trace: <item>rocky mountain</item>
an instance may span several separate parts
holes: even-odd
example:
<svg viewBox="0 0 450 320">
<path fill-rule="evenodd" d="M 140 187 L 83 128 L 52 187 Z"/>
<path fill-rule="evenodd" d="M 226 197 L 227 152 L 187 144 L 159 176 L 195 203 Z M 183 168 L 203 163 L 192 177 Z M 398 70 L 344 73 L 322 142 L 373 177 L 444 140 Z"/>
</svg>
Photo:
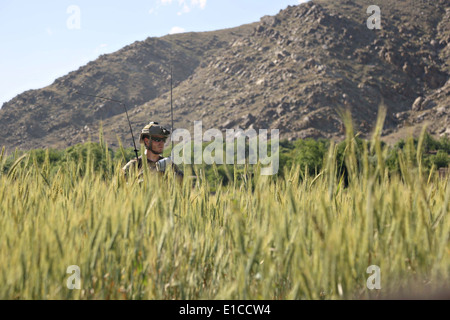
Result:
<svg viewBox="0 0 450 320">
<path fill-rule="evenodd" d="M 178 34 L 137 42 L 109 55 L 105 55 L 56 81 L 46 88 L 24 92 L 5 104 L 0 111 L 0 144 L 12 148 L 63 147 L 84 141 L 91 135 L 95 140 L 101 122 L 107 141 L 115 147 L 119 137 L 126 146 L 132 145 L 127 121 L 121 104 L 78 95 L 77 91 L 124 101 L 128 107 L 135 136 L 148 121 L 157 121 L 170 125 L 170 64 L 173 63 L 175 128 L 184 128 L 193 131 L 193 120 L 202 120 L 204 130 L 211 128 L 229 129 L 234 128 L 279 129 L 283 138 L 294 139 L 311 137 L 341 139 L 344 129 L 339 111 L 349 109 L 362 136 L 370 135 L 381 103 L 388 109 L 384 133 L 386 140 L 402 137 L 410 134 L 427 124 L 430 132 L 438 136 L 450 133 L 450 0 L 316 0 L 297 6 L 290 6 L 276 15 L 264 17 L 258 22 L 230 29 L 211 32 Z M 375 3 L 381 9 L 381 29 L 370 30 L 366 24 L 368 17 L 367 8 Z"/>
</svg>

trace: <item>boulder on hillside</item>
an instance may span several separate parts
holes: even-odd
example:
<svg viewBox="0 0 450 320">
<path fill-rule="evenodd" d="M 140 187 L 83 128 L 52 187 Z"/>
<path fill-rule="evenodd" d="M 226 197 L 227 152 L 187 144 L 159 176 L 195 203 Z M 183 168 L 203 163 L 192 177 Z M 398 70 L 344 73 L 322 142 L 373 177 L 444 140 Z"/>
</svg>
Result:
<svg viewBox="0 0 450 320">
<path fill-rule="evenodd" d="M 273 16 L 267 16 L 267 15 L 261 18 L 261 22 L 265 25 L 267 25 L 271 27 L 274 27 L 280 23 L 280 21 L 277 17 Z"/>
<path fill-rule="evenodd" d="M 424 68 L 425 80 L 429 87 L 433 89 L 436 89 L 444 85 L 445 82 L 447 81 L 448 77 L 445 73 L 440 71 L 436 66 L 425 66 Z"/>
<path fill-rule="evenodd" d="M 248 127 L 252 124 L 253 124 L 256 118 L 250 113 L 242 117 L 241 118 L 241 124 L 243 128 L 247 128 Z"/>
</svg>

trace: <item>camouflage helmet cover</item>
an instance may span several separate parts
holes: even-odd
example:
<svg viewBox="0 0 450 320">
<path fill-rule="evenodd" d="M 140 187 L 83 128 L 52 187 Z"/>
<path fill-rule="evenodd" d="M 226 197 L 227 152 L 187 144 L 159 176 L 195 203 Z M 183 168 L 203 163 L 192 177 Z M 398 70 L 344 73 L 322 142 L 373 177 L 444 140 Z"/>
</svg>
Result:
<svg viewBox="0 0 450 320">
<path fill-rule="evenodd" d="M 140 143 L 144 143 L 144 138 L 147 137 L 154 135 L 159 135 L 167 137 L 170 135 L 170 131 L 163 127 L 157 122 L 151 122 L 143 128 L 140 135 Z"/>
</svg>

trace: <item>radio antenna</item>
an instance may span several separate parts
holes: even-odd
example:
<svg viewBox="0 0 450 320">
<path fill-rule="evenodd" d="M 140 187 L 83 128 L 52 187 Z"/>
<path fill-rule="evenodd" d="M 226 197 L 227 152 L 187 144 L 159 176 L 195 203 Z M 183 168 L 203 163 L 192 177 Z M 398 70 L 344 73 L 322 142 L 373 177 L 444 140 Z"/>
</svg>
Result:
<svg viewBox="0 0 450 320">
<path fill-rule="evenodd" d="M 135 140 L 134 135 L 132 129 L 131 123 L 129 117 L 127 108 L 125 104 L 121 101 L 94 95 L 87 94 L 76 91 L 75 93 L 79 95 L 87 96 L 96 98 L 108 101 L 115 102 L 120 104 L 124 107 L 129 125 L 130 130 L 133 142 L 134 147 L 134 151 L 136 155 L 136 160 L 139 158 Z"/>
</svg>

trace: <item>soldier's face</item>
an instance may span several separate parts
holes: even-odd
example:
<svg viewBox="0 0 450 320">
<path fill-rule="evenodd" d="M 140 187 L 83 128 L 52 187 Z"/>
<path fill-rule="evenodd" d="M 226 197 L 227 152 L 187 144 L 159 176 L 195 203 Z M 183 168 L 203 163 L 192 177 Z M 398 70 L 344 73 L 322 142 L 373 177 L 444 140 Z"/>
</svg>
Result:
<svg viewBox="0 0 450 320">
<path fill-rule="evenodd" d="M 152 148 L 151 148 L 154 153 L 160 154 L 163 152 L 164 148 L 165 141 L 166 137 L 162 136 L 152 136 L 152 142 L 151 140 L 147 138 L 145 139 L 146 145 L 149 145 L 151 143 Z M 153 140 L 153 139 L 160 140 L 158 141 Z"/>
</svg>

